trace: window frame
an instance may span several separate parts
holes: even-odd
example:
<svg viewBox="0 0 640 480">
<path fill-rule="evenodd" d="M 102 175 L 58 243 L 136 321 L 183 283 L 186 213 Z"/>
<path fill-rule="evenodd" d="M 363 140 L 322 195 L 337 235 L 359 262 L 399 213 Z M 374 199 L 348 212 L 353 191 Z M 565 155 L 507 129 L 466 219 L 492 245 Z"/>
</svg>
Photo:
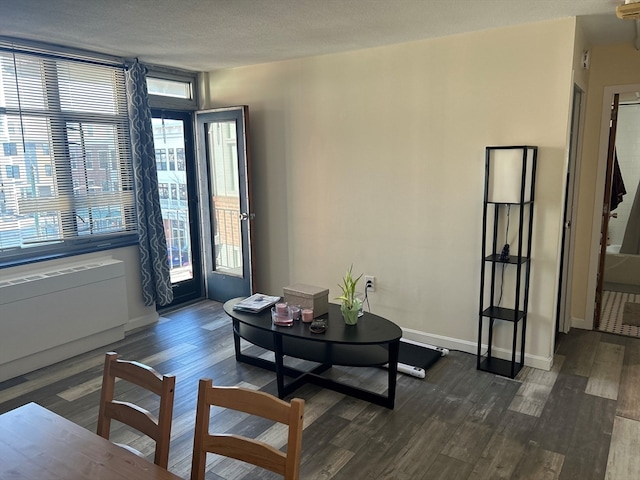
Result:
<svg viewBox="0 0 640 480">
<path fill-rule="evenodd" d="M 76 226 L 69 237 L 66 230 L 60 232 L 57 239 L 37 245 L 27 246 L 23 244 L 0 249 L 0 268 L 4 268 L 43 261 L 124 247 L 138 244 L 137 213 L 135 207 L 135 188 L 133 184 L 133 162 L 131 156 L 131 141 L 129 135 L 128 113 L 119 110 L 119 115 L 125 114 L 126 120 L 122 126 L 126 128 L 124 140 L 129 149 L 129 155 L 115 160 L 119 171 L 126 170 L 127 185 L 119 185 L 116 191 L 122 195 L 133 196 L 132 202 L 119 204 L 122 211 L 121 216 L 126 226 L 118 232 L 84 233 Z M 126 66 L 122 59 L 69 49 L 59 48 L 33 42 L 23 42 L 0 36 L 0 52 L 7 54 L 29 55 L 42 61 L 43 69 L 49 62 L 74 62 L 98 65 L 124 70 Z M 61 163 L 72 169 L 72 159 L 68 149 L 69 140 L 65 138 L 62 145 L 60 139 L 54 139 L 50 130 L 47 143 L 42 145 L 43 156 L 49 150 L 57 156 L 50 162 L 55 162 L 56 170 Z M 65 132 L 75 120 L 68 117 L 76 117 L 89 124 L 90 119 L 83 119 L 83 115 L 66 112 L 52 108 L 52 104 L 47 102 L 46 113 L 43 117 L 47 123 L 56 115 L 65 120 L 62 124 Z M 6 108 L 0 105 L 0 114 L 15 114 L 15 108 Z M 29 114 L 29 110 L 19 106 L 17 111 Z M 104 115 L 93 115 L 99 121 L 102 116 L 108 117 L 109 113 L 105 111 Z M 126 87 L 123 82 L 120 94 L 126 94 Z M 65 180 L 56 179 L 57 188 L 62 188 L 60 182 Z M 61 148 L 67 148 L 65 155 L 59 154 Z M 58 217 L 66 215 L 63 210 L 59 210 Z M 70 192 L 63 193 L 57 195 L 74 195 Z M 48 91 L 50 87 L 48 83 L 43 83 Z M 27 143 L 34 143 L 31 141 L 24 141 L 23 149 Z M 61 91 L 56 89 L 55 95 L 60 95 Z M 120 129 L 114 123 L 114 129 Z M 86 158 L 87 163 L 93 159 Z M 60 162 L 61 157 L 66 161 Z M 60 229 L 67 228 L 60 225 Z"/>
<path fill-rule="evenodd" d="M 158 80 L 166 80 L 189 84 L 191 95 L 190 99 L 169 96 L 149 94 L 149 104 L 152 109 L 155 108 L 169 110 L 178 110 L 195 111 L 198 107 L 198 91 L 197 87 L 198 77 L 196 73 L 159 66 L 147 65 L 147 78 L 152 78 Z"/>
</svg>

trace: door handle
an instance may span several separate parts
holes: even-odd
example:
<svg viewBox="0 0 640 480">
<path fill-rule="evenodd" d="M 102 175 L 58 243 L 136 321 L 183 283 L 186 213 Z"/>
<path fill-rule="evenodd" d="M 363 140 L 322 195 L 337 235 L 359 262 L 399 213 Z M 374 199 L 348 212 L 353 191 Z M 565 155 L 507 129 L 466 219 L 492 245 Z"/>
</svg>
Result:
<svg viewBox="0 0 640 480">
<path fill-rule="evenodd" d="M 245 212 L 241 212 L 239 215 L 239 219 L 242 221 L 245 221 L 249 219 L 252 220 L 255 218 L 255 214 L 253 213 L 249 214 Z"/>
</svg>

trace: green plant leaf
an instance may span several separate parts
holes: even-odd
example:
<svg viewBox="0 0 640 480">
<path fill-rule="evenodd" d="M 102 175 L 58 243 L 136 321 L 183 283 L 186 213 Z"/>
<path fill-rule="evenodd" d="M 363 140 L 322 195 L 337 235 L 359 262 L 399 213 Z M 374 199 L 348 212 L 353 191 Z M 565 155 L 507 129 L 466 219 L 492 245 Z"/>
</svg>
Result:
<svg viewBox="0 0 640 480">
<path fill-rule="evenodd" d="M 338 284 L 338 285 L 342 292 L 342 296 L 336 297 L 337 300 L 341 300 L 347 308 L 352 308 L 358 299 L 357 299 L 355 295 L 355 291 L 357 284 L 361 278 L 363 274 L 360 274 L 355 280 L 352 272 L 353 266 L 352 264 L 349 269 L 345 274 L 343 278 L 342 284 Z"/>
</svg>

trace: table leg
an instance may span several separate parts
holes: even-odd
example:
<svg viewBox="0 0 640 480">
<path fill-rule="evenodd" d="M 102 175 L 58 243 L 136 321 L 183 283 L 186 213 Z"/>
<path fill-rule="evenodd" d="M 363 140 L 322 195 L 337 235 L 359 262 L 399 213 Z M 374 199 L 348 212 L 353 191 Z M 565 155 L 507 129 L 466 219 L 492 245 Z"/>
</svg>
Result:
<svg viewBox="0 0 640 480">
<path fill-rule="evenodd" d="M 241 352 L 240 337 L 237 332 L 239 327 L 239 323 L 237 319 L 232 319 L 233 325 L 233 335 L 234 339 L 235 353 L 236 361 L 240 361 L 241 359 Z"/>
<path fill-rule="evenodd" d="M 397 371 L 399 351 L 399 340 L 389 344 L 388 382 L 388 403 L 387 407 L 393 410 L 394 406 L 396 389 L 397 375 Z"/>
<path fill-rule="evenodd" d="M 283 352 L 283 348 L 282 335 L 278 335 L 274 333 L 275 355 L 275 369 L 277 384 L 278 393 L 278 397 L 282 399 L 285 397 L 284 372 Z"/>
</svg>

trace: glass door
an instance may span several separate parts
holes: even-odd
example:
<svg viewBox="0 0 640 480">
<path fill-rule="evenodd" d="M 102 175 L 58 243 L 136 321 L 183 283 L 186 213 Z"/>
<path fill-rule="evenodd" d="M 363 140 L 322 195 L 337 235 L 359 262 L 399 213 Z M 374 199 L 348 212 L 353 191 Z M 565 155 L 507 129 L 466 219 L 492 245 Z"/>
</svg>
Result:
<svg viewBox="0 0 640 480">
<path fill-rule="evenodd" d="M 247 296 L 253 293 L 253 269 L 252 230 L 253 216 L 251 205 L 250 167 L 248 145 L 248 108 L 244 106 L 198 112 L 197 119 L 199 157 L 202 164 L 202 171 L 206 173 L 206 184 L 201 187 L 208 192 L 208 201 L 203 206 L 205 259 L 207 294 L 210 299 L 221 301 L 240 296 Z"/>
<path fill-rule="evenodd" d="M 197 217 L 197 186 L 196 165 L 193 144 L 192 114 L 188 112 L 171 112 L 159 110 L 152 110 L 152 120 L 160 201 L 167 246 L 167 253 L 174 296 L 173 306 L 202 296 L 202 284 L 198 226 Z"/>
</svg>

